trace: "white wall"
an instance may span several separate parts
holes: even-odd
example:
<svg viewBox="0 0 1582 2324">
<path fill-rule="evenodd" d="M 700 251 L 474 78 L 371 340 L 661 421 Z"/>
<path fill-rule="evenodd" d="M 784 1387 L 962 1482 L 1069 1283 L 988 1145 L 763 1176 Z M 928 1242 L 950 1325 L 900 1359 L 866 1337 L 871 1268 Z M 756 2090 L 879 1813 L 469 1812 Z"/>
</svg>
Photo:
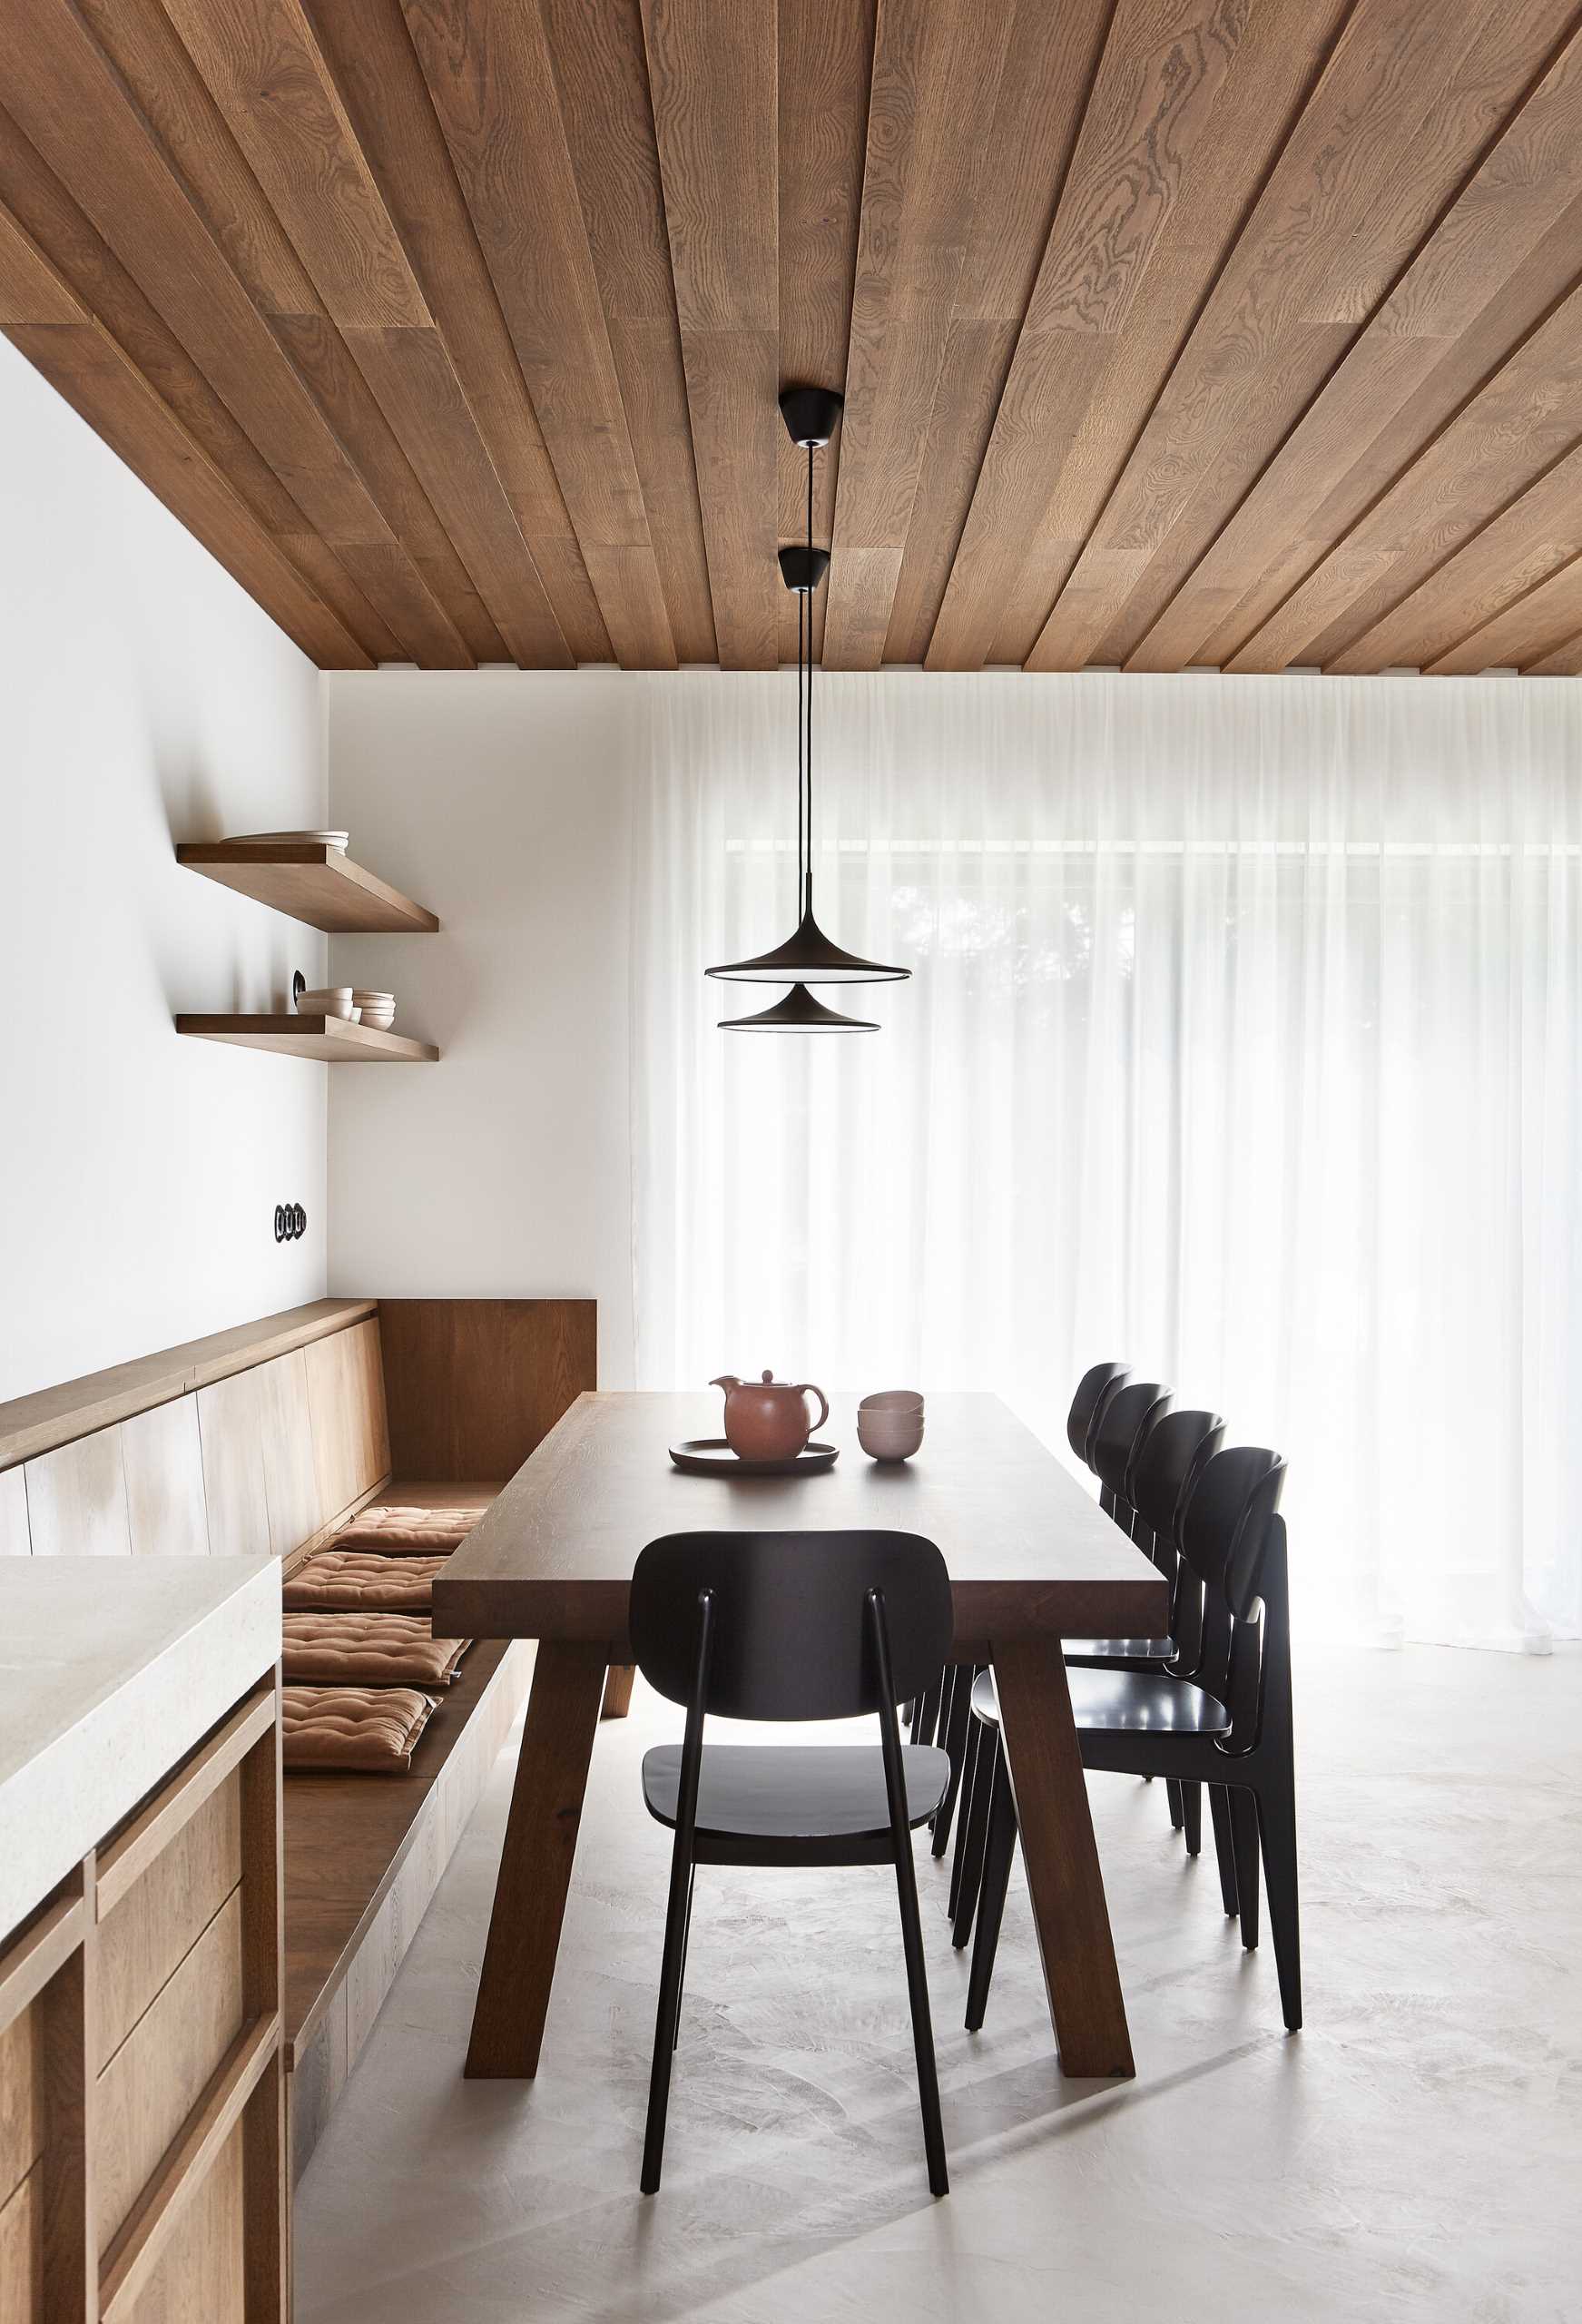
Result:
<svg viewBox="0 0 1582 2324">
<path fill-rule="evenodd" d="M 601 1385 L 630 1385 L 631 1310 L 627 977 L 629 816 L 648 681 L 618 672 L 446 674 L 386 671 L 327 679 L 332 820 L 350 830 L 352 854 L 436 911 L 443 926 L 437 936 L 334 938 L 333 980 L 396 991 L 397 1027 L 438 1042 L 437 1067 L 339 1071 L 331 1077 L 329 1136 L 330 1288 L 339 1293 L 398 1295 L 593 1295 L 599 1301 Z"/>
<path fill-rule="evenodd" d="M 177 1038 L 174 1012 L 265 1009 L 288 992 L 293 966 L 320 977 L 325 939 L 176 866 L 176 840 L 322 822 L 325 787 L 318 673 L 11 346 L 0 340 L 0 989 L 5 1022 L 0 1088 L 0 1399 L 319 1295 L 325 1275 L 325 1068 Z M 287 1198 L 304 1203 L 310 1230 L 300 1245 L 274 1245 L 272 1207 Z"/>
</svg>

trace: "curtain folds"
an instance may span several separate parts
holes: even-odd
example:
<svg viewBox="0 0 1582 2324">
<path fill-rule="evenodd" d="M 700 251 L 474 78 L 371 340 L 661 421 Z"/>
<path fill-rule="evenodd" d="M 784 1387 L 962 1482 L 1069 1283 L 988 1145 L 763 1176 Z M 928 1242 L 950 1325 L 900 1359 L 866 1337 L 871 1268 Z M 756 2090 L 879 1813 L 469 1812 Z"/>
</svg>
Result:
<svg viewBox="0 0 1582 2324">
<path fill-rule="evenodd" d="M 1115 1355 L 1226 1416 L 1232 1437 L 1283 1450 L 1301 1620 L 1311 1631 L 1535 1647 L 1582 1630 L 1582 1556 L 1571 1514 L 1582 1502 L 1582 1256 L 1572 1226 L 1582 1151 L 1578 1044 L 1582 1023 L 1582 692 L 1558 681 L 820 674 L 817 693 L 816 881 L 820 921 L 848 948 L 914 966 L 911 982 L 823 996 L 884 1029 L 838 1039 L 721 1035 L 715 1022 L 772 996 L 704 980 L 703 967 L 779 941 L 795 924 L 794 677 L 699 672 L 644 681 L 647 765 L 636 808 L 633 895 L 634 1263 L 639 1384 L 665 1387 L 763 1366 L 833 1385 L 995 1388 L 1057 1447 L 1072 1384 L 1089 1362 Z"/>
</svg>

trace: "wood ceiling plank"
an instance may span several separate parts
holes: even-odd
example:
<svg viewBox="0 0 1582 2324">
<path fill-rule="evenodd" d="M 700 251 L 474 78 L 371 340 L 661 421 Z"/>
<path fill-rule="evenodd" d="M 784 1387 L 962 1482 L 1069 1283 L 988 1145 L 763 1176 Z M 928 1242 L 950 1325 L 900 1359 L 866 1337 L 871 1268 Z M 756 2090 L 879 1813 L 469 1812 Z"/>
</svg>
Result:
<svg viewBox="0 0 1582 2324">
<path fill-rule="evenodd" d="M 0 327 L 63 396 L 320 668 L 372 667 L 371 655 L 312 590 L 204 452 L 50 261 L 8 213 L 0 209 Z"/>
<path fill-rule="evenodd" d="M 614 650 L 623 667 L 674 667 L 675 649 L 537 0 L 506 9 L 482 10 L 463 0 L 406 0 L 408 26 L 570 513 Z"/>
<path fill-rule="evenodd" d="M 781 387 L 807 384 L 842 389 L 846 379 L 871 78 L 876 0 L 779 0 L 779 369 Z M 802 539 L 806 527 L 806 461 L 781 428 L 776 434 L 780 539 Z M 814 463 L 814 532 L 820 544 L 832 539 L 841 439 L 840 430 Z M 798 626 L 796 597 L 782 589 L 779 596 L 779 660 L 794 664 Z M 813 601 L 815 657 L 822 651 L 827 592 L 820 588 Z"/>
<path fill-rule="evenodd" d="M 644 54 L 640 0 L 605 0 L 595 9 L 580 0 L 541 0 L 561 113 L 676 653 L 681 663 L 713 663 L 716 645 L 707 557 L 687 409 L 686 386 Z"/>
<path fill-rule="evenodd" d="M 1221 0 L 1123 0 L 1110 21 L 1064 187 L 1031 290 L 957 554 L 925 658 L 932 668 L 977 668 L 989 656 L 1006 614 L 1007 593 L 1050 516 L 1050 499 L 1086 411 L 1108 392 L 1115 349 L 1148 307 L 1154 281 L 1168 269 L 1178 211 L 1206 181 L 1223 200 L 1226 154 L 1249 166 L 1242 143 L 1220 137 L 1220 107 L 1252 25 L 1253 44 L 1260 20 Z M 1160 374 L 1178 344 L 1184 324 L 1167 310 L 1156 320 Z M 1287 53 L 1264 68 L 1285 70 Z"/>
<path fill-rule="evenodd" d="M 1112 24 L 928 656 L 929 666 L 966 668 L 1026 659 L 1123 468 L 1222 262 L 1226 244 L 1309 94 L 1350 0 L 1308 9 L 1295 34 L 1288 15 L 1197 1 L 1122 0 Z"/>
<path fill-rule="evenodd" d="M 644 33 L 719 658 L 725 667 L 772 667 L 777 662 L 781 586 L 775 563 L 778 477 L 778 53 L 776 11 L 769 6 L 718 9 L 704 0 L 643 0 Z"/>
<path fill-rule="evenodd" d="M 406 558 L 382 514 L 300 377 L 250 300 L 152 128 L 79 15 L 63 0 L 15 0 L 14 53 L 26 64 L 9 76 L 10 108 L 20 126 L 209 379 L 317 532 L 333 549 L 399 639 L 427 639 L 466 655 L 464 644 L 415 566 Z M 382 570 L 359 556 L 365 546 L 384 553 Z"/>
<path fill-rule="evenodd" d="M 486 447 L 520 526 L 571 655 L 577 662 L 608 662 L 614 655 L 572 522 L 398 0 L 310 0 L 306 10 L 321 55 L 329 65 L 360 146 L 413 265 Z"/>
<path fill-rule="evenodd" d="M 1496 517 L 1582 438 L 1582 294 L 1575 291 L 1528 339 L 1226 665 L 1238 672 L 1283 668 L 1294 661 L 1367 672 L 1404 664 L 1403 645 L 1429 640 L 1430 659 L 1497 608 L 1484 600 L 1469 602 L 1471 566 L 1451 572 L 1447 564 L 1475 532 Z"/>
<path fill-rule="evenodd" d="M 1508 562 L 1501 569 L 1500 589 L 1507 601 L 1498 611 L 1440 652 L 1425 645 L 1424 672 L 1432 675 L 1475 675 L 1490 668 L 1535 668 L 1543 675 L 1572 674 L 1567 651 L 1582 629 L 1582 527 L 1575 517 L 1582 478 L 1582 455 L 1560 465 L 1565 471 L 1566 510 L 1560 512 L 1559 539 L 1548 538 L 1532 551 L 1532 582 L 1525 588 L 1512 588 L 1511 577 L 1520 567 Z M 1467 600 L 1469 612 L 1477 600 L 1470 591 Z M 1550 483 L 1561 473 L 1557 468 L 1544 482 Z"/>
<path fill-rule="evenodd" d="M 419 285 L 306 17 L 294 0 L 228 0 L 223 15 L 204 0 L 167 0 L 171 15 L 231 131 L 303 262 L 318 312 L 270 318 L 333 419 L 420 567 L 454 581 L 445 559 L 487 613 L 498 659 L 507 654 L 524 666 L 566 665 L 571 657 L 519 525 L 480 438 Z M 368 390 L 378 416 L 375 426 L 360 407 Z M 414 380 L 422 399 L 414 427 Z M 336 361 L 342 340 L 354 359 Z M 405 485 L 401 507 L 390 497 Z"/>
<path fill-rule="evenodd" d="M 1027 661 L 1034 669 L 1071 668 L 1130 654 L 1437 222 L 1557 43 L 1552 0 L 1358 0 L 1159 399 Z"/>
<path fill-rule="evenodd" d="M 1015 11 L 988 142 L 996 162 L 978 191 L 948 329 L 919 488 L 915 499 L 884 651 L 888 662 L 922 662 L 932 637 L 1003 397 L 1006 381 L 1044 257 L 1113 14 L 1113 0 L 1088 0 L 1051 10 L 1044 0 L 1022 0 Z"/>
<path fill-rule="evenodd" d="M 0 203 L 93 317 L 184 431 L 192 438 L 290 564 L 373 661 L 400 657 L 402 646 L 329 548 L 308 530 L 306 518 L 160 317 L 9 116 L 0 113 Z M 123 435 L 116 448 L 140 475 L 143 473 L 135 447 Z"/>
<path fill-rule="evenodd" d="M 1575 37 L 1506 128 L 1490 154 L 1131 657 L 1128 668 L 1158 671 L 1227 660 L 1400 474 L 1576 277 L 1582 205 L 1582 37 Z"/>
<path fill-rule="evenodd" d="M 833 667 L 876 668 L 883 656 L 978 195 L 993 165 L 990 142 L 1014 16 L 1011 9 L 986 13 L 970 0 L 886 0 L 877 22 L 831 564 L 825 616 L 824 661 Z"/>
</svg>

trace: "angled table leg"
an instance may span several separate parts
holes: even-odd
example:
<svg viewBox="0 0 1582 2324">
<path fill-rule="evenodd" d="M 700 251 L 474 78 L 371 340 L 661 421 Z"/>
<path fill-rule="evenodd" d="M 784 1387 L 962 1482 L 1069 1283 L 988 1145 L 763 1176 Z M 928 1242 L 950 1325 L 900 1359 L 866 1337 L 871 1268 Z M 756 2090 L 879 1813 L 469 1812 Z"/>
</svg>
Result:
<svg viewBox="0 0 1582 2324">
<path fill-rule="evenodd" d="M 1011 1641 L 991 1649 L 1001 1720 L 1035 1920 L 1063 2072 L 1073 2076 L 1131 2076 L 1135 2071 L 1065 1666 L 1058 1640 Z"/>
<path fill-rule="evenodd" d="M 516 2078 L 536 2074 L 572 1870 L 587 1774 L 605 1685 L 606 1654 L 603 1646 L 545 1639 L 538 1648 L 465 2070 L 468 2078 Z"/>
</svg>

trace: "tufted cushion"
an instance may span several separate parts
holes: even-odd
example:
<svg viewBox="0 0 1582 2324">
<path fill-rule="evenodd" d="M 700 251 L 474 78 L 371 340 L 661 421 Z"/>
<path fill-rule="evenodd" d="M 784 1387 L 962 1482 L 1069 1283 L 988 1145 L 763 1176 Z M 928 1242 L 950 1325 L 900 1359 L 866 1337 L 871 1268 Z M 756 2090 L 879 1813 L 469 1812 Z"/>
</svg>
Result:
<svg viewBox="0 0 1582 2324">
<path fill-rule="evenodd" d="M 398 1613 L 314 1610 L 285 1613 L 283 1620 L 283 1675 L 287 1681 L 324 1685 L 446 1685 L 453 1678 L 469 1640 L 434 1638 L 427 1618 Z"/>
<path fill-rule="evenodd" d="M 431 1605 L 431 1585 L 434 1575 L 443 1569 L 448 1554 L 383 1556 L 365 1551 L 329 1549 L 313 1553 L 282 1586 L 282 1602 L 287 1610 L 341 1610 L 427 1614 Z"/>
<path fill-rule="evenodd" d="M 480 1502 L 434 1508 L 392 1505 L 364 1509 L 336 1534 L 336 1546 L 363 1546 L 388 1550 L 409 1548 L 424 1550 L 457 1546 L 478 1521 L 487 1503 Z"/>
<path fill-rule="evenodd" d="M 282 1757 L 287 1769 L 361 1770 L 397 1773 L 408 1769 L 414 1747 L 437 1706 L 432 1699 L 415 1689 L 405 1688 L 286 1686 L 282 1689 Z"/>
</svg>

